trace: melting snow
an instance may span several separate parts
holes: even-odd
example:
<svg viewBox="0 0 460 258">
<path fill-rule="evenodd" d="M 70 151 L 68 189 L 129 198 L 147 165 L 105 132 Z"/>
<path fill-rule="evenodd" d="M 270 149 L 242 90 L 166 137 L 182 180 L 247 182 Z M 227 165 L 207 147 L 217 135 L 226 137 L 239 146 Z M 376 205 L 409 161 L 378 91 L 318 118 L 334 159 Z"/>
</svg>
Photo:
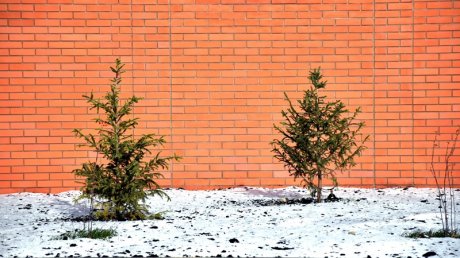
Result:
<svg viewBox="0 0 460 258">
<path fill-rule="evenodd" d="M 277 256 L 300 257 L 419 257 L 435 253 L 440 257 L 460 257 L 460 239 L 445 238 L 409 239 L 401 235 L 415 229 L 428 230 L 441 228 L 435 189 L 396 188 L 379 190 L 367 189 L 341 188 L 335 191 L 336 197 L 343 198 L 340 202 L 313 204 L 283 204 L 284 200 L 309 197 L 305 190 L 293 187 L 281 189 L 245 188 L 209 191 L 191 191 L 172 189 L 166 191 L 173 201 L 168 202 L 158 197 L 149 198 L 148 203 L 152 212 L 165 212 L 165 220 L 156 220 L 113 222 L 93 222 L 93 228 L 114 228 L 119 235 L 107 240 L 78 239 L 68 240 L 52 240 L 62 233 L 83 228 L 86 223 L 68 220 L 88 213 L 89 207 L 86 203 L 76 204 L 72 201 L 80 192 L 74 191 L 53 195 L 26 193 L 0 195 L 0 257 L 21 256 L 47 257 L 70 256 L 149 256 L 194 257 L 198 256 L 233 257 L 273 257 Z M 456 216 L 460 220 L 460 192 L 457 191 Z M 269 205 L 277 203 L 282 205 Z"/>
</svg>

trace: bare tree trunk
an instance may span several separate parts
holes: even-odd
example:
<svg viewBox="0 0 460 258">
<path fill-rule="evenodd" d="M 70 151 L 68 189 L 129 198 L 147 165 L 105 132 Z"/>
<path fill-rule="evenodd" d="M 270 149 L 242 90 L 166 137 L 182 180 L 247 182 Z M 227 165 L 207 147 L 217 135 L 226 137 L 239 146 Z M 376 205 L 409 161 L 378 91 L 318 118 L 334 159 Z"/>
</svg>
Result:
<svg viewBox="0 0 460 258">
<path fill-rule="evenodd" d="M 318 173 L 318 181 L 317 190 L 317 194 L 316 198 L 317 196 L 316 202 L 319 203 L 321 202 L 322 196 L 322 177 L 321 173 Z"/>
</svg>

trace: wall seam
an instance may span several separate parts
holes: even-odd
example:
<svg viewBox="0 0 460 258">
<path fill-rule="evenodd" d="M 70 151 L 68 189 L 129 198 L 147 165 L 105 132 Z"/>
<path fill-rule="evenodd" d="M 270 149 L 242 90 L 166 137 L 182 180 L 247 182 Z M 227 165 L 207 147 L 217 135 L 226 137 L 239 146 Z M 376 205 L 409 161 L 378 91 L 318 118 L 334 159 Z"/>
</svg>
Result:
<svg viewBox="0 0 460 258">
<path fill-rule="evenodd" d="M 170 122 L 169 126 L 170 132 L 170 143 L 172 154 L 170 155 L 174 155 L 174 151 L 173 128 L 173 95 L 172 97 L 173 91 L 173 85 L 172 70 L 173 72 L 172 63 L 172 13 L 171 0 L 169 0 L 168 3 L 168 24 L 169 36 L 168 40 L 169 52 L 169 86 L 170 100 L 169 98 L 170 105 L 169 109 L 170 115 Z M 173 184 L 174 159 L 172 159 L 170 165 L 170 185 L 172 188 Z"/>
<path fill-rule="evenodd" d="M 376 97 L 376 83 L 375 76 L 376 56 L 376 52 L 375 43 L 376 39 L 375 35 L 376 31 L 376 4 L 375 0 L 373 0 L 373 22 L 372 45 L 372 60 L 373 64 L 372 71 L 372 89 L 373 95 L 372 93 L 373 102 L 372 109 L 373 131 L 373 138 L 372 136 L 373 144 L 373 157 L 372 162 L 373 166 L 373 187 L 376 188 L 376 138 L 375 140 L 376 132 Z"/>
<path fill-rule="evenodd" d="M 412 110 L 411 114 L 412 124 L 412 185 L 415 186 L 415 120 L 414 111 L 415 113 L 414 102 L 414 94 L 415 74 L 414 76 L 415 68 L 415 55 L 414 50 L 415 52 L 415 45 L 414 47 L 415 41 L 415 0 L 413 0 L 412 3 L 412 54 L 411 58 L 412 58 L 412 67 L 411 81 L 412 79 L 411 88 L 411 106 Z"/>
<path fill-rule="evenodd" d="M 131 77 L 132 75 L 131 82 L 131 86 L 132 94 L 130 95 L 134 96 L 135 92 L 134 89 L 134 85 L 135 75 L 134 77 L 135 72 L 134 53 L 134 26 L 133 7 L 133 3 L 131 0 L 130 4 L 131 32 L 131 71 L 132 69 Z M 132 139 L 134 140 L 135 134 L 135 127 L 133 127 L 132 135 Z M 132 112 L 132 119 L 134 119 L 135 115 L 135 110 L 133 107 Z"/>
</svg>

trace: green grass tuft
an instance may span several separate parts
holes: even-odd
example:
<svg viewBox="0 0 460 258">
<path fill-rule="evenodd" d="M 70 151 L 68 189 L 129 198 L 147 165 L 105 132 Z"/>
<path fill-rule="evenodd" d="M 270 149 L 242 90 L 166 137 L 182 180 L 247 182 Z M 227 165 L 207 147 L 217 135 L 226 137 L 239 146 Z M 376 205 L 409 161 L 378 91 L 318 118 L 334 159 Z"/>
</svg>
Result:
<svg viewBox="0 0 460 258">
<path fill-rule="evenodd" d="M 101 229 L 95 228 L 97 229 L 88 230 L 86 229 L 82 230 L 68 231 L 55 238 L 55 240 L 64 240 L 80 238 L 101 239 L 107 239 L 117 235 L 116 231 L 113 229 Z"/>
<path fill-rule="evenodd" d="M 165 214 L 169 211 L 162 211 L 160 212 L 148 215 L 147 218 L 151 220 L 163 220 L 165 219 L 164 214 Z"/>
<path fill-rule="evenodd" d="M 443 238 L 447 237 L 454 238 L 460 238 L 460 232 L 456 230 L 448 231 L 447 232 L 443 230 L 433 230 L 425 231 L 417 230 L 412 232 L 404 234 L 405 237 L 412 238 Z"/>
</svg>

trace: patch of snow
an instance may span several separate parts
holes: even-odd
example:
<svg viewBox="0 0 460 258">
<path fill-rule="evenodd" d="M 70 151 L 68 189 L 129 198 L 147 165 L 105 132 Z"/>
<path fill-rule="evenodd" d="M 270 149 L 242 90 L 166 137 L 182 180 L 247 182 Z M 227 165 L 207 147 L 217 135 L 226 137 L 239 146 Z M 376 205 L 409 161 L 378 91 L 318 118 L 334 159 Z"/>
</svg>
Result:
<svg viewBox="0 0 460 258">
<path fill-rule="evenodd" d="M 308 198 L 308 191 L 294 187 L 272 189 L 243 187 L 225 190 L 207 191 L 189 191 L 177 189 L 165 190 L 173 201 L 169 202 L 158 197 L 149 198 L 147 202 L 152 212 L 166 212 L 163 220 L 93 222 L 93 228 L 114 228 L 118 235 L 108 240 L 77 239 L 71 240 L 52 240 L 65 232 L 83 228 L 88 224 L 65 219 L 86 215 L 89 211 L 88 202 L 74 203 L 74 199 L 80 194 L 77 190 L 54 195 L 23 193 L 0 195 L 0 257 L 20 256 L 49 257 L 62 256 L 170 256 L 174 257 L 193 256 L 208 256 L 303 257 L 339 257 L 343 256 L 360 257 L 408 257 L 420 257 L 431 250 L 441 257 L 460 257 L 460 239 L 445 238 L 411 239 L 401 235 L 416 229 L 441 229 L 435 189 L 397 188 L 375 190 L 371 189 L 341 188 L 334 191 L 337 197 L 342 198 L 341 202 L 309 204 L 258 205 L 259 201 Z M 457 218 L 460 218 L 460 205 L 457 200 Z"/>
</svg>

